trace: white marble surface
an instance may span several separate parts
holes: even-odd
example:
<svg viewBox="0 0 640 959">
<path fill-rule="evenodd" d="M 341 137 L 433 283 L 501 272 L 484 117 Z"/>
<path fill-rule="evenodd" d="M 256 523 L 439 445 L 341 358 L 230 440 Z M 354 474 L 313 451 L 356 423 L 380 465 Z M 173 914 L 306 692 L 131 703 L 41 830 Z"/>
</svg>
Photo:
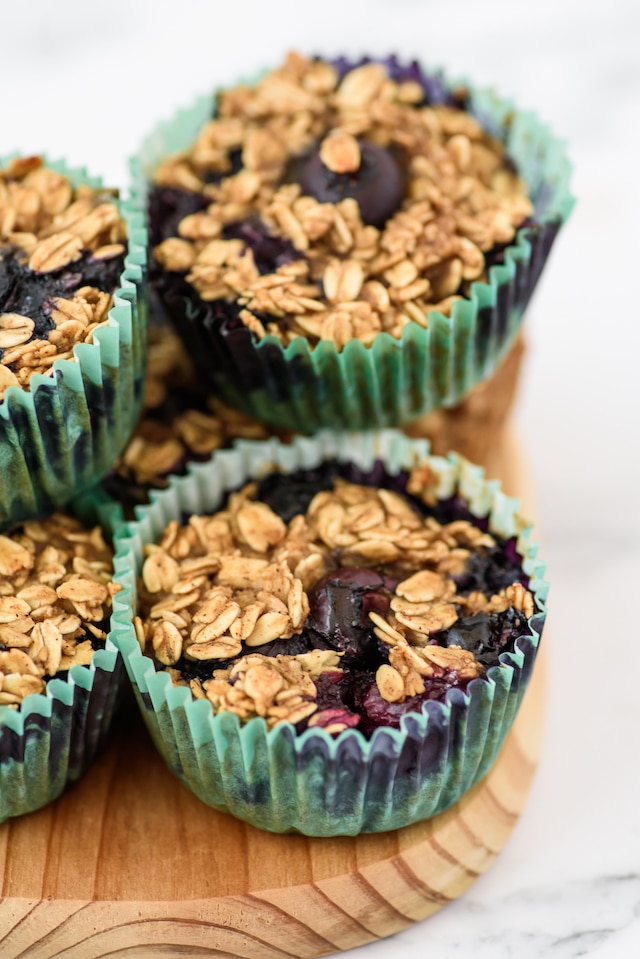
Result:
<svg viewBox="0 0 640 959">
<path fill-rule="evenodd" d="M 637 586 L 640 576 L 640 441 L 640 312 L 635 291 L 638 259 L 640 119 L 640 8 L 635 0 L 540 0 L 526 4 L 483 0 L 352 0 L 223 2 L 110 0 L 109 4 L 33 1 L 2 8 L 2 91 L 0 95 L 0 153 L 15 148 L 64 156 L 124 185 L 126 157 L 152 123 L 216 84 L 275 62 L 288 47 L 327 53 L 396 51 L 494 86 L 547 119 L 570 144 L 578 205 L 552 256 L 529 316 L 530 355 L 517 420 L 533 467 L 539 520 L 552 584 L 550 645 L 551 674 L 546 747 L 530 802 L 508 846 L 492 870 L 444 912 L 394 938 L 350 953 L 350 959 L 416 959 L 420 957 L 492 959 L 573 959 L 580 956 L 621 959 L 640 955 L 640 718 Z"/>
</svg>

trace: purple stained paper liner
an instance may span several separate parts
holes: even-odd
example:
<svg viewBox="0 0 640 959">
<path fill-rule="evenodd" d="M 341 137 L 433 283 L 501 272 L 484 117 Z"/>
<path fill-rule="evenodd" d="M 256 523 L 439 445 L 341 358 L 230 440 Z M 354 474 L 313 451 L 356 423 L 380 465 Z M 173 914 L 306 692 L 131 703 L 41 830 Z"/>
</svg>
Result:
<svg viewBox="0 0 640 959">
<path fill-rule="evenodd" d="M 97 650 L 89 667 L 76 666 L 69 670 L 68 678 L 49 680 L 45 693 L 28 696 L 17 711 L 0 705 L 0 821 L 36 810 L 60 796 L 66 787 L 77 781 L 91 764 L 109 729 L 123 673 L 121 660 L 113 644 L 108 640 L 104 650 Z"/>
<path fill-rule="evenodd" d="M 181 334 L 196 364 L 225 402 L 277 427 L 310 434 L 320 428 L 363 429 L 400 425 L 428 411 L 457 405 L 478 382 L 490 377 L 514 341 L 526 309 L 557 234 L 574 204 L 568 187 L 571 168 L 563 146 L 533 114 L 517 110 L 511 102 L 498 98 L 493 92 L 467 85 L 467 109 L 494 135 L 502 141 L 528 185 L 535 212 L 531 222 L 518 229 L 514 242 L 494 256 L 487 282 L 473 282 L 469 299 L 454 302 L 450 318 L 432 312 L 427 330 L 414 323 L 407 324 L 400 340 L 381 332 L 369 347 L 354 339 L 339 352 L 332 341 L 322 341 L 314 347 L 302 336 L 285 348 L 272 334 L 259 341 L 240 321 L 234 304 L 203 302 L 180 274 L 154 270 L 155 293 Z M 164 157 L 187 147 L 214 111 L 214 98 L 208 95 L 159 126 L 145 140 L 138 155 L 132 160 L 133 194 L 140 208 L 145 208 L 154 171 Z M 424 86 L 433 102 L 445 102 L 463 84 L 423 70 L 415 63 L 402 68 L 394 57 L 385 61 L 394 77 L 417 79 Z M 149 209 L 151 237 L 157 232 L 157 209 Z M 347 60 L 335 62 L 346 70 Z"/>
<path fill-rule="evenodd" d="M 428 445 L 389 431 L 365 434 L 320 434 L 312 439 L 297 438 L 288 447 L 277 442 L 240 442 L 235 449 L 217 452 L 208 463 L 192 465 L 187 476 L 173 479 L 168 490 L 152 494 L 152 504 L 137 509 L 137 521 L 120 526 L 116 536 L 115 579 L 124 587 L 114 598 L 112 637 L 122 656 L 151 736 L 171 770 L 208 805 L 274 832 L 296 831 L 313 836 L 349 835 L 393 829 L 433 816 L 456 801 L 489 771 L 517 712 L 532 671 L 544 622 L 547 588 L 528 524 L 517 514 L 517 502 L 503 495 L 497 483 L 485 481 L 482 470 L 453 454 L 447 459 L 428 456 Z M 141 652 L 132 622 L 136 606 L 136 581 L 141 569 L 144 544 L 157 541 L 168 521 L 218 510 L 228 491 L 275 468 L 284 472 L 314 468 L 328 458 L 351 464 L 366 475 L 380 462 L 391 477 L 425 460 L 439 476 L 438 497 L 447 498 L 457 489 L 478 517 L 489 517 L 489 529 L 505 537 L 517 536 L 518 550 L 539 610 L 529 621 L 529 635 L 518 639 L 513 653 L 501 653 L 499 666 L 490 667 L 485 678 L 471 681 L 466 692 L 450 690 L 443 703 L 431 701 L 403 718 L 399 729 L 379 727 L 368 741 L 357 729 L 346 730 L 334 738 L 318 727 L 299 734 L 286 722 L 270 730 L 260 717 L 241 724 L 235 714 L 215 714 L 209 700 L 195 700 L 187 687 L 178 687 Z"/>
</svg>

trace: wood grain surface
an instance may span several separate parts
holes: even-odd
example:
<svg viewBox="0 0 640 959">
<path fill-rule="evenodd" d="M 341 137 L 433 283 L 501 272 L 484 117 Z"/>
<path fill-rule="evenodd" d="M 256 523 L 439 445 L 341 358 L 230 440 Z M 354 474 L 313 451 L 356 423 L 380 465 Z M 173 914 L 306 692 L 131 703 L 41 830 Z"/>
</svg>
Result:
<svg viewBox="0 0 640 959">
<path fill-rule="evenodd" d="M 490 773 L 455 806 L 431 820 L 390 833 L 333 839 L 310 839 L 295 835 L 275 836 L 207 808 L 168 772 L 151 744 L 133 703 L 126 701 L 109 746 L 83 781 L 46 809 L 0 826 L 0 955 L 1 959 L 148 959 L 161 956 L 185 959 L 306 959 L 354 947 L 394 933 L 430 915 L 462 893 L 493 862 L 505 844 L 526 801 L 539 755 L 544 711 L 544 662 L 539 658 L 531 684 L 510 735 Z M 511 446 L 489 470 L 502 477 L 507 493 L 524 492 L 524 480 Z"/>
</svg>

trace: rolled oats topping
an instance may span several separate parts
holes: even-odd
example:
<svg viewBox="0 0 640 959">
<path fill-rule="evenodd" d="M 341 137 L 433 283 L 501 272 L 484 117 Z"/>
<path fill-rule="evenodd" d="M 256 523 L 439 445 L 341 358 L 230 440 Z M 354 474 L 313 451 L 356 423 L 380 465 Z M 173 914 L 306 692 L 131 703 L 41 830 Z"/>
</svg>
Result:
<svg viewBox="0 0 640 959">
<path fill-rule="evenodd" d="M 309 718 L 318 711 L 316 686 L 313 681 L 322 674 L 341 675 L 343 671 L 339 667 L 340 653 L 327 650 L 312 650 L 311 652 L 294 656 L 280 655 L 271 658 L 258 654 L 251 654 L 240 657 L 229 669 L 215 670 L 211 679 L 201 683 L 197 680 L 191 681 L 197 696 L 202 690 L 217 711 L 226 711 L 234 713 L 244 720 L 259 716 L 265 717 L 269 728 L 284 721 L 296 724 Z"/>
<path fill-rule="evenodd" d="M 206 459 L 215 450 L 228 445 L 235 439 L 266 439 L 272 434 L 265 425 L 227 406 L 209 393 L 199 381 L 197 374 L 179 338 L 168 327 L 157 331 L 151 331 L 148 352 L 147 374 L 142 415 L 134 434 L 114 467 L 114 474 L 106 479 L 107 487 L 120 501 L 137 503 L 146 501 L 148 490 L 163 488 L 168 484 L 168 475 L 182 472 L 189 461 Z"/>
<path fill-rule="evenodd" d="M 89 665 L 95 649 L 104 644 L 113 595 L 120 587 L 112 582 L 112 552 L 105 542 L 99 527 L 86 531 L 77 520 L 61 512 L 45 520 L 32 520 L 13 532 L 0 535 L 0 704 L 17 709 L 26 695 L 42 692 L 48 679 L 69 669 L 74 665 Z"/>
<path fill-rule="evenodd" d="M 74 188 L 69 178 L 45 166 L 40 156 L 15 159 L 0 171 L 0 402 L 8 386 L 19 386 L 28 390 L 31 376 L 37 373 L 50 375 L 55 359 L 72 359 L 74 344 L 92 342 L 95 329 L 106 323 L 123 265 L 126 248 L 126 231 L 112 192 L 81 185 Z"/>
<path fill-rule="evenodd" d="M 449 314 L 454 301 L 469 294 L 471 282 L 487 279 L 488 255 L 513 241 L 516 231 L 534 211 L 526 189 L 504 149 L 463 107 L 464 95 L 434 102 L 418 82 L 396 80 L 382 63 L 367 63 L 343 73 L 333 64 L 290 53 L 281 67 L 267 74 L 253 87 L 242 85 L 219 93 L 215 117 L 204 126 L 190 148 L 163 161 L 155 173 L 155 188 L 189 192 L 195 200 L 153 250 L 156 263 L 164 270 L 182 274 L 201 300 L 236 302 L 240 320 L 260 338 L 273 333 L 285 346 L 301 335 L 312 341 L 331 340 L 340 348 L 355 337 L 368 346 L 381 330 L 399 338 L 408 322 L 427 327 L 433 310 Z M 264 258 L 265 242 L 273 254 Z"/>
<path fill-rule="evenodd" d="M 209 699 L 216 712 L 230 711 L 243 721 L 261 715 L 270 727 L 285 721 L 302 728 L 309 724 L 338 732 L 355 725 L 370 734 L 381 714 L 385 724 L 397 725 L 401 715 L 431 698 L 443 698 L 447 690 L 483 677 L 521 634 L 537 608 L 513 546 L 489 533 L 460 502 L 428 506 L 407 491 L 418 483 L 414 475 L 379 486 L 351 478 L 335 463 L 314 471 L 268 477 L 230 494 L 223 509 L 210 516 L 192 515 L 186 524 L 170 523 L 158 543 L 145 546 L 135 630 L 143 650 L 170 673 L 174 683 L 190 686 L 194 696 Z"/>
</svg>

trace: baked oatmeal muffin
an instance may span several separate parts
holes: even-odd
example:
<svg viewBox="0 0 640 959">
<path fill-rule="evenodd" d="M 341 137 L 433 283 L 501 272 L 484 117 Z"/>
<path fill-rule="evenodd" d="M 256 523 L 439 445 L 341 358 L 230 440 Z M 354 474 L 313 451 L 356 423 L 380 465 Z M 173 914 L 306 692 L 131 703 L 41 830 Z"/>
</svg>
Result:
<svg viewBox="0 0 640 959">
<path fill-rule="evenodd" d="M 20 157 L 0 162 L 0 462 L 5 480 L 0 491 L 0 529 L 27 518 L 48 513 L 95 483 L 106 473 L 131 433 L 139 413 L 142 394 L 146 336 L 146 308 L 143 281 L 145 235 L 139 217 L 120 202 L 115 191 L 106 190 L 82 171 L 67 170 L 61 163 L 47 163 L 40 157 Z"/>
<path fill-rule="evenodd" d="M 146 503 L 152 490 L 166 488 L 170 475 L 183 475 L 190 462 L 198 462 L 208 459 L 212 452 L 239 439 L 262 440 L 274 434 L 265 425 L 225 405 L 209 391 L 206 384 L 199 377 L 180 340 L 170 327 L 150 327 L 147 373 L 142 415 L 129 442 L 102 484 L 103 489 L 121 506 L 125 515 L 132 517 L 134 505 Z"/>
<path fill-rule="evenodd" d="M 139 201 L 148 192 L 153 286 L 203 374 L 230 405 L 279 426 L 305 432 L 324 426 L 342 428 L 396 425 L 427 411 L 457 404 L 473 386 L 490 375 L 514 341 L 524 311 L 557 231 L 570 210 L 567 161 L 545 127 L 487 92 L 448 84 L 413 64 L 401 65 L 394 57 L 382 62 L 327 62 L 290 54 L 283 65 L 252 84 L 223 90 L 153 132 L 137 160 Z"/>
<path fill-rule="evenodd" d="M 437 813 L 455 801 L 490 768 L 517 711 L 535 659 L 545 615 L 546 588 L 527 524 L 516 514 L 516 504 L 483 479 L 482 471 L 460 458 L 428 457 L 425 446 L 396 433 L 300 438 L 285 446 L 273 441 L 220 452 L 162 493 L 116 536 L 116 579 L 124 588 L 114 599 L 114 641 L 123 655 L 147 724 L 171 769 L 206 803 L 274 831 L 298 830 L 311 835 L 335 835 L 396 828 Z"/>
<path fill-rule="evenodd" d="M 122 671 L 121 662 L 108 636 L 112 597 L 118 587 L 112 582 L 112 549 L 107 544 L 99 527 L 86 528 L 71 514 L 59 512 L 44 520 L 31 520 L 0 537 L 0 820 L 31 811 L 53 800 L 88 768 L 109 727 Z"/>
</svg>

